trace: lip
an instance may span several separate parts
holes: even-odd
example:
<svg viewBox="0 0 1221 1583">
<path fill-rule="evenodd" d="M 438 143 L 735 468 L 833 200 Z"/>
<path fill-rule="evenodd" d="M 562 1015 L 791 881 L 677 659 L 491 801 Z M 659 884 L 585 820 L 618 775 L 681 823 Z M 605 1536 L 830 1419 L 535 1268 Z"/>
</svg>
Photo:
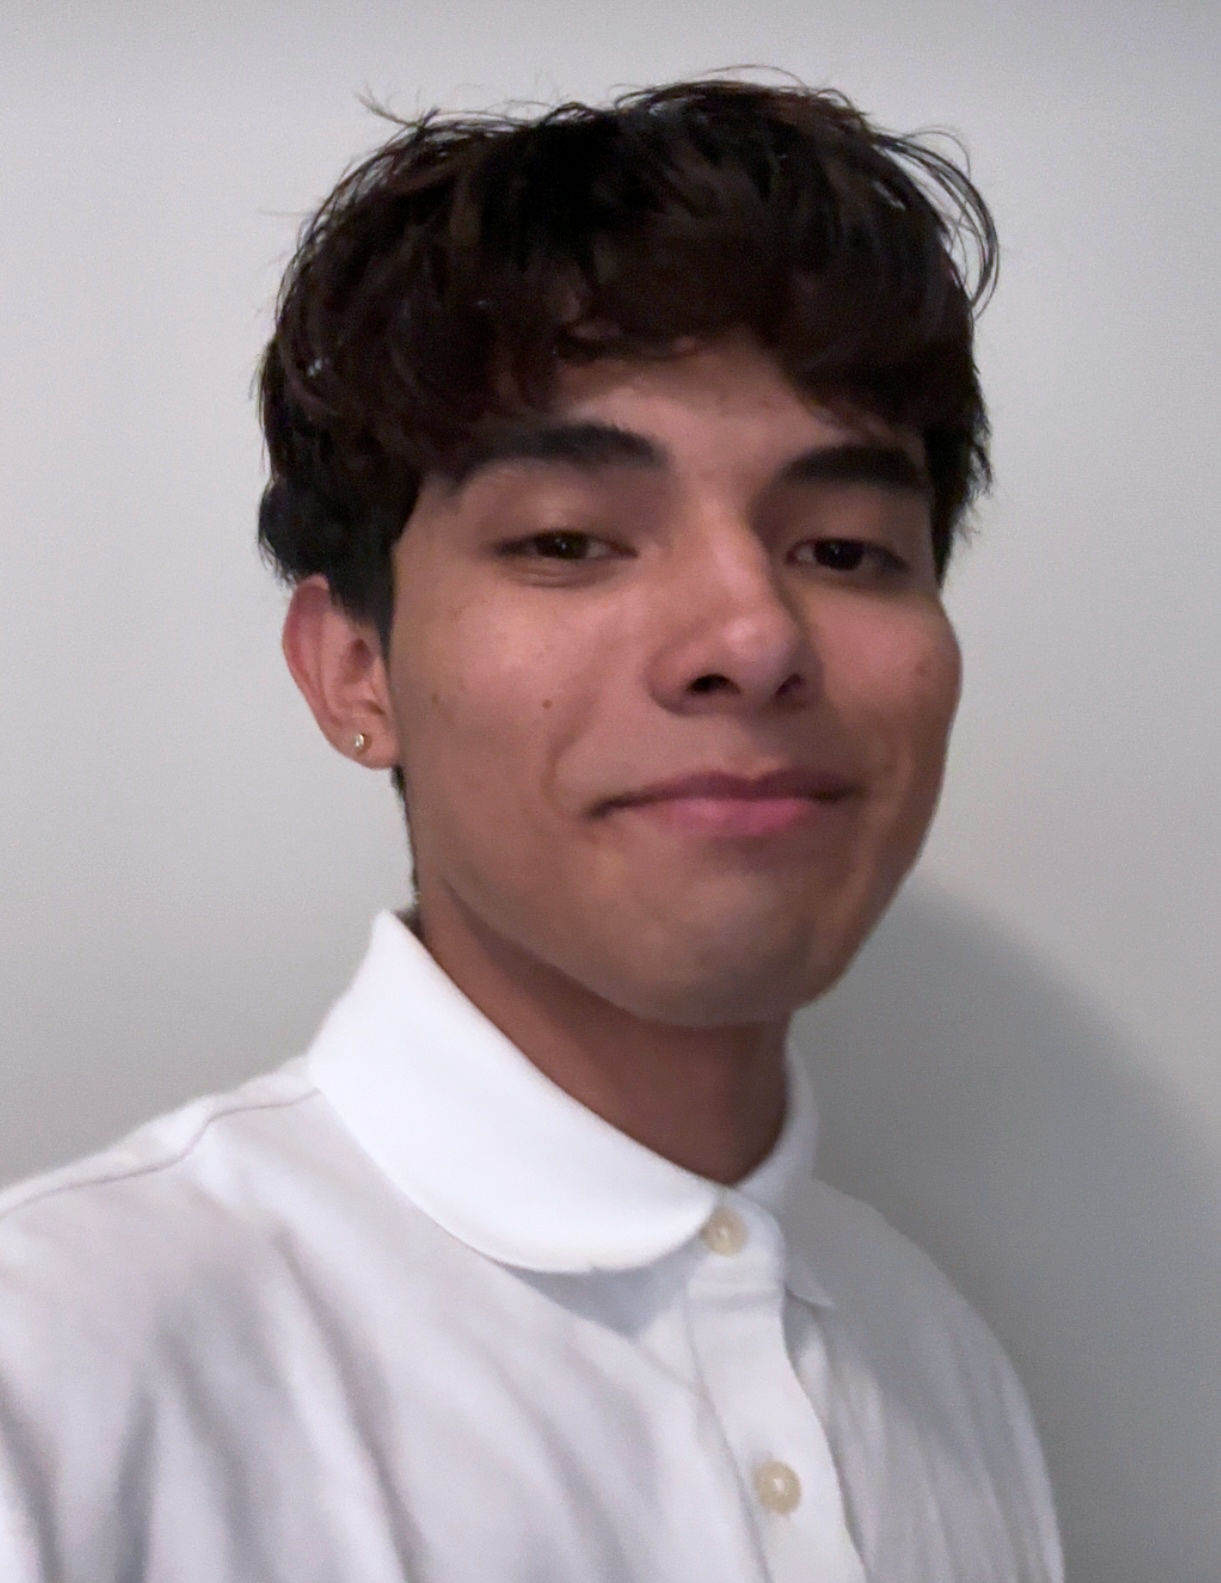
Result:
<svg viewBox="0 0 1221 1583">
<path fill-rule="evenodd" d="M 607 810 L 675 800 L 700 799 L 727 799 L 737 801 L 758 801 L 799 799 L 828 802 L 841 800 L 858 789 L 857 783 L 837 772 L 807 766 L 785 766 L 751 777 L 736 776 L 720 771 L 704 771 L 662 782 L 613 798 L 604 806 Z"/>
<path fill-rule="evenodd" d="M 809 767 L 787 766 L 753 777 L 741 777 L 718 771 L 707 771 L 667 781 L 612 799 L 603 811 L 622 809 L 637 811 L 675 833 L 728 837 L 758 837 L 783 834 L 820 826 L 832 812 L 859 791 L 859 784 L 838 773 Z"/>
</svg>

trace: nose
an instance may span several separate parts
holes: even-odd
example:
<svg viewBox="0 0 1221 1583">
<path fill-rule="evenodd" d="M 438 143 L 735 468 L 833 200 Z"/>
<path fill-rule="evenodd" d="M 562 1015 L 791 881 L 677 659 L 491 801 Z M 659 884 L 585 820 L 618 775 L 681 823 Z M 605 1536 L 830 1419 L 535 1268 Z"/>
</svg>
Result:
<svg viewBox="0 0 1221 1583">
<path fill-rule="evenodd" d="M 670 710 L 683 713 L 757 709 L 807 703 L 819 684 L 819 665 L 803 610 L 786 588 L 769 548 L 749 525 L 733 523 L 699 533 L 673 558 L 672 575 L 657 601 L 657 639 L 650 681 L 655 698 Z"/>
</svg>

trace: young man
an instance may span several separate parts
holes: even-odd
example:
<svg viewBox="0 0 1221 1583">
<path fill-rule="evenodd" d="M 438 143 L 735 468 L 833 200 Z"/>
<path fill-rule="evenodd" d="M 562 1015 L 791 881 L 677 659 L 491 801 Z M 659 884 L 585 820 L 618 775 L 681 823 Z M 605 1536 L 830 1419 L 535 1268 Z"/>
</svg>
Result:
<svg viewBox="0 0 1221 1583">
<path fill-rule="evenodd" d="M 344 180 L 306 231 L 286 282 L 261 384 L 272 471 L 260 521 L 262 542 L 293 587 L 283 640 L 291 671 L 332 745 L 397 779 L 409 820 L 419 893 L 411 915 L 377 919 L 366 960 L 304 1059 L 147 1128 L 114 1151 L 8 1194 L 0 1227 L 0 1576 L 12 1583 L 745 1583 L 1052 1583 L 1061 1576 L 1052 1504 L 1022 1391 L 988 1331 L 924 1257 L 873 1214 L 812 1178 L 813 1098 L 785 1039 L 791 1015 L 836 982 L 914 861 L 934 810 L 959 683 L 959 655 L 939 594 L 959 517 L 986 473 L 985 420 L 972 358 L 972 312 L 994 268 L 992 224 L 966 176 L 932 153 L 882 134 L 834 95 L 723 82 L 688 84 L 526 122 L 424 118 Z"/>
</svg>

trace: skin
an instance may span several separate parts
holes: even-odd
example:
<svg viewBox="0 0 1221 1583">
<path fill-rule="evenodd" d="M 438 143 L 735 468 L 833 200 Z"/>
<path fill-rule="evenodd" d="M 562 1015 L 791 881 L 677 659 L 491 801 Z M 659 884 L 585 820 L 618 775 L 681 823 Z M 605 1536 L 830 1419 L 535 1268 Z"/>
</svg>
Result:
<svg viewBox="0 0 1221 1583">
<path fill-rule="evenodd" d="M 791 1015 L 838 980 L 915 860 L 935 809 L 960 682 L 960 655 L 934 572 L 927 491 L 885 482 L 791 478 L 794 460 L 848 445 L 889 445 L 923 469 L 919 437 L 814 406 L 749 339 L 734 336 L 657 363 L 606 361 L 561 372 L 549 419 L 614 426 L 649 443 L 658 461 L 493 458 L 458 481 L 430 476 L 394 553 L 396 600 L 388 657 L 373 631 L 336 607 L 320 577 L 295 589 L 283 637 L 287 662 L 328 739 L 348 754 L 359 731 L 367 766 L 404 768 L 423 939 L 452 980 L 556 1083 L 626 1133 L 687 1168 L 724 1183 L 741 1179 L 772 1147 L 784 1113 L 783 1045 Z M 747 777 L 796 763 L 832 772 L 850 789 L 791 828 L 767 836 L 718 836 L 608 801 L 657 782 L 714 768 Z"/>
</svg>

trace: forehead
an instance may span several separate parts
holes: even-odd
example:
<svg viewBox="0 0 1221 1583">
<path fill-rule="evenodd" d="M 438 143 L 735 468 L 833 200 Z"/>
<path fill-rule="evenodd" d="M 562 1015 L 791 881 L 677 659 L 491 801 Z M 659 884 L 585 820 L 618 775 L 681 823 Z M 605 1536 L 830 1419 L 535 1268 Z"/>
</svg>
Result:
<svg viewBox="0 0 1221 1583">
<path fill-rule="evenodd" d="M 802 392 L 756 343 L 737 339 L 713 345 L 700 345 L 652 360 L 607 358 L 558 370 L 550 399 L 542 407 L 485 420 L 426 482 L 416 508 L 435 500 L 452 510 L 468 503 L 473 511 L 500 495 L 510 480 L 574 479 L 615 485 L 630 476 L 698 480 L 699 486 L 751 493 L 778 485 L 861 484 L 915 494 L 926 500 L 932 495 L 922 437 L 845 403 L 823 403 Z"/>
<path fill-rule="evenodd" d="M 414 513 L 420 517 L 434 502 L 445 510 L 478 509 L 499 496 L 511 481 L 576 479 L 618 488 L 628 477 L 698 481 L 699 485 L 754 494 L 778 485 L 866 485 L 918 495 L 927 502 L 933 493 L 922 436 L 843 401 L 820 401 L 798 388 L 779 365 L 752 340 L 736 337 L 680 348 L 655 359 L 601 357 L 586 364 L 560 367 L 545 402 L 489 416 L 455 445 L 425 480 Z"/>
<path fill-rule="evenodd" d="M 585 365 L 562 367 L 557 374 L 548 412 L 558 418 L 601 418 L 641 432 L 662 431 L 697 443 L 702 433 L 718 448 L 777 450 L 857 441 L 898 446 L 919 464 L 924 460 L 923 438 L 916 430 L 895 425 L 844 400 L 819 400 L 797 387 L 774 358 L 749 337 L 736 335 L 711 342 L 680 345 L 670 355 L 651 360 L 603 358 Z"/>
</svg>

